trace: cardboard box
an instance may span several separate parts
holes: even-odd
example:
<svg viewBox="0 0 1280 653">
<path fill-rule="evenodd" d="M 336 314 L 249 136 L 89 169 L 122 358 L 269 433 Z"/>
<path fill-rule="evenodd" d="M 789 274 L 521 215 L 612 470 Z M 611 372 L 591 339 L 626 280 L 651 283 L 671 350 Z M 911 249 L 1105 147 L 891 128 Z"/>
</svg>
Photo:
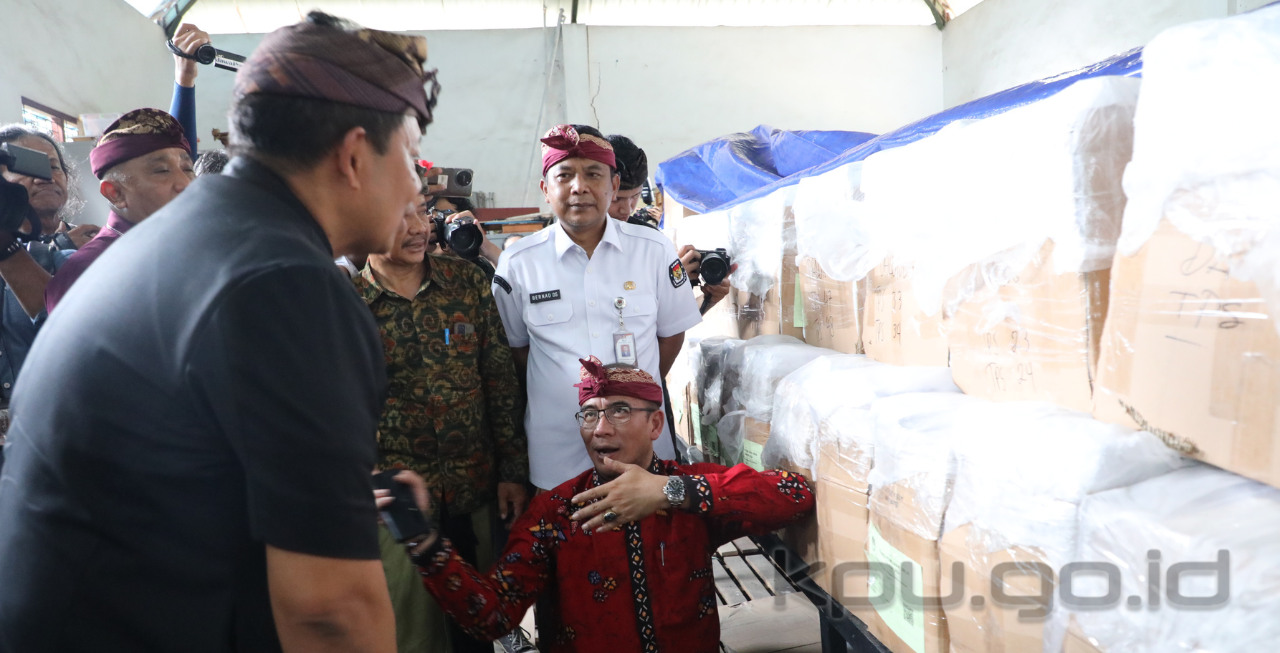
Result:
<svg viewBox="0 0 1280 653">
<path fill-rule="evenodd" d="M 783 259 L 780 274 L 773 287 L 768 290 L 763 297 L 741 290 L 735 292 L 738 315 L 739 337 L 747 339 L 760 335 L 787 335 L 802 339 L 804 335 L 803 316 L 799 327 L 795 323 L 796 314 L 797 271 L 795 257 L 787 254 Z M 804 316 L 803 308 L 798 315 Z"/>
<path fill-rule="evenodd" d="M 801 593 L 793 592 L 779 596 L 749 601 L 730 606 L 721 606 L 718 611 L 722 644 L 732 653 L 773 653 L 783 651 L 794 653 L 818 653 L 822 650 L 819 617 L 816 609 Z"/>
<path fill-rule="evenodd" d="M 965 393 L 996 401 L 1040 400 L 1087 412 L 1092 408 L 1092 386 L 1106 311 L 1111 270 L 1054 274 L 1052 259 L 1054 242 L 1046 241 L 1037 261 L 1027 266 L 1012 283 L 981 293 L 962 303 L 950 321 L 948 340 L 953 380 Z"/>
<path fill-rule="evenodd" d="M 1133 257 L 1118 255 L 1113 266 L 1109 314 L 1102 339 L 1094 409 L 1095 418 L 1152 432 L 1181 453 L 1280 488 L 1280 341 L 1274 320 L 1255 284 L 1229 276 L 1229 266 L 1210 245 L 1196 241 L 1163 220 L 1158 229 Z"/>
<path fill-rule="evenodd" d="M 926 316 L 920 309 L 911 286 L 912 267 L 895 265 L 891 256 L 887 257 L 884 262 L 872 270 L 866 278 L 866 295 L 863 316 L 862 336 L 864 352 L 876 361 L 899 365 L 943 366 L 948 365 L 947 324 L 940 311 L 933 316 Z"/>
<path fill-rule="evenodd" d="M 926 509 L 916 503 L 916 494 L 910 483 L 904 481 L 873 490 L 879 499 L 872 502 L 866 552 L 868 561 L 880 563 L 894 572 L 891 578 L 876 580 L 881 583 L 892 583 L 896 589 L 892 604 L 877 608 L 867 616 L 867 624 L 873 635 L 893 653 L 950 653 L 949 640 L 945 613 L 939 608 L 912 606 L 902 601 L 903 592 L 908 588 L 919 597 L 939 598 L 941 580 L 939 542 L 937 537 L 926 538 L 906 527 L 928 519 Z M 907 586 L 901 570 L 903 563 L 909 563 L 912 570 L 911 585 Z M 872 596 L 881 595 L 881 591 L 874 583 L 869 590 Z M 888 506 L 883 512 L 876 506 Z"/>
<path fill-rule="evenodd" d="M 850 597 L 867 597 L 867 576 L 863 573 L 846 573 L 845 566 L 849 563 L 866 563 L 865 550 L 869 518 L 868 491 L 865 475 L 865 466 L 849 464 L 858 454 L 845 451 L 838 443 L 826 443 L 821 447 L 816 474 L 816 510 L 818 534 L 818 555 L 823 564 L 821 572 L 815 575 L 815 580 L 822 589 L 848 607 L 857 615 L 865 619 L 871 611 L 867 608 L 853 609 Z M 838 577 L 840 587 L 835 586 Z"/>
<path fill-rule="evenodd" d="M 798 263 L 798 275 L 804 306 L 804 339 L 807 344 L 831 349 L 843 353 L 863 353 L 860 313 L 865 297 L 865 282 L 838 282 L 827 276 L 815 259 L 805 258 Z"/>
<path fill-rule="evenodd" d="M 762 454 L 764 447 L 768 440 L 770 432 L 770 423 L 759 421 L 747 416 L 744 420 L 743 463 L 760 472 L 765 469 L 762 459 Z"/>
<path fill-rule="evenodd" d="M 991 594 L 991 573 L 995 566 L 1004 563 L 1027 563 L 1026 569 L 1031 570 L 1030 564 L 1047 563 L 1039 551 L 1018 547 L 988 553 L 981 544 L 969 541 L 971 525 L 964 525 L 944 535 L 940 541 L 941 589 L 950 592 L 954 582 L 953 565 L 958 562 L 963 565 L 964 600 L 945 608 L 947 630 L 952 653 L 987 653 L 994 650 L 1003 653 L 1044 653 L 1044 620 L 1019 620 L 1018 612 L 1030 608 L 1023 606 L 1014 608 L 1002 607 L 993 602 Z M 1040 596 L 1042 589 L 1041 577 L 1027 574 L 1005 574 L 1005 593 L 1010 596 Z M 1046 581 L 1051 588 L 1056 587 L 1056 578 L 1050 577 Z M 973 606 L 973 597 L 981 597 L 982 606 Z"/>
</svg>

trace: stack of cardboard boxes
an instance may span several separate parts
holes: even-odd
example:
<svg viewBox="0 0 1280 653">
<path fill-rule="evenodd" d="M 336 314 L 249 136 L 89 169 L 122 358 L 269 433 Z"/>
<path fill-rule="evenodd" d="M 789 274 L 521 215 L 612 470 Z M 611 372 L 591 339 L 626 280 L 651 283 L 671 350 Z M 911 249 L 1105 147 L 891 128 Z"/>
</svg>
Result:
<svg viewBox="0 0 1280 653">
<path fill-rule="evenodd" d="M 772 383 L 775 392 L 770 427 L 744 426 L 763 464 L 807 472 L 819 501 L 811 527 L 788 533 L 788 542 L 823 570 L 814 580 L 833 596 L 867 597 L 896 587 L 895 600 L 854 611 L 893 653 L 1112 653 L 1165 650 L 1255 651 L 1280 638 L 1279 605 L 1280 582 L 1271 571 L 1280 558 L 1280 329 L 1280 128 L 1280 94 L 1260 80 L 1280 77 L 1280 6 L 1221 21 L 1193 24 L 1166 32 L 1146 50 L 1144 78 L 1094 78 L 995 117 L 954 125 L 929 138 L 873 155 L 856 169 L 801 188 L 794 205 L 776 205 L 778 230 L 732 237 L 778 239 L 784 251 L 753 269 L 779 269 L 768 290 L 724 302 L 745 344 L 761 334 L 793 334 L 830 351 Z M 1066 564 L 1111 563 L 1119 573 L 1114 589 L 1076 578 L 1075 596 L 1121 594 L 1103 611 L 1058 601 Z M 1211 596 L 1223 585 L 1187 576 L 1177 588 L 1158 585 L 1163 573 L 1179 563 L 1231 584 L 1232 600 L 1212 611 L 1170 604 L 1170 597 Z M 727 412 L 699 386 L 686 391 L 705 443 Z M 882 368 L 943 374 L 950 387 L 893 382 Z M 744 379 L 699 372 L 692 386 L 715 379 L 714 394 L 725 404 Z M 890 576 L 835 571 L 845 562 L 880 562 Z M 820 213 L 825 241 L 804 240 L 809 219 Z M 832 234 L 847 234 L 850 257 L 832 257 Z M 1050 597 L 1048 603 L 1009 605 L 1007 596 Z M 801 221 L 798 250 L 782 231 Z M 835 193 L 822 201 L 806 199 L 808 191 Z M 717 366 L 715 356 L 697 362 L 705 370 Z M 1244 108 L 1249 119 L 1223 120 Z M 902 601 L 903 590 L 926 602 Z"/>
</svg>

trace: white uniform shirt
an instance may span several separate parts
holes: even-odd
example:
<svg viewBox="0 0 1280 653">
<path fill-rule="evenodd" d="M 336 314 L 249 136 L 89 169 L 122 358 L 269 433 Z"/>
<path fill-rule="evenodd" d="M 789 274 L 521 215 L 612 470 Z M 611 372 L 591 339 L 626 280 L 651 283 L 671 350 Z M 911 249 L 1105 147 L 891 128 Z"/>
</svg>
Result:
<svg viewBox="0 0 1280 653">
<path fill-rule="evenodd" d="M 541 489 L 551 489 L 592 467 L 574 416 L 578 409 L 579 359 L 594 355 L 606 364 L 616 363 L 613 334 L 619 331 L 615 297 L 627 300 L 623 313 L 626 330 L 635 334 L 637 365 L 660 381 L 658 338 L 679 335 L 700 322 L 702 317 L 672 243 L 657 230 L 607 218 L 605 233 L 590 259 L 558 223 L 523 239 L 502 254 L 492 288 L 511 347 L 529 347 L 527 377 L 528 399 L 525 421 L 532 483 Z M 655 453 L 666 460 L 675 457 L 669 431 L 655 443 Z"/>
</svg>

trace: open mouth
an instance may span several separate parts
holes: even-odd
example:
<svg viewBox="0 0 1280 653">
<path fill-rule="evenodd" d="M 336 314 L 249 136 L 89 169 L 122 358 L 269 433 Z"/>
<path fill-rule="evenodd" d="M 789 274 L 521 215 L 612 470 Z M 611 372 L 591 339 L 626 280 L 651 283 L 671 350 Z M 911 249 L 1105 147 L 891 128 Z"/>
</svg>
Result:
<svg viewBox="0 0 1280 653">
<path fill-rule="evenodd" d="M 619 451 L 620 447 L 608 445 L 596 446 L 595 450 L 598 455 L 606 457 L 611 457 Z"/>
</svg>

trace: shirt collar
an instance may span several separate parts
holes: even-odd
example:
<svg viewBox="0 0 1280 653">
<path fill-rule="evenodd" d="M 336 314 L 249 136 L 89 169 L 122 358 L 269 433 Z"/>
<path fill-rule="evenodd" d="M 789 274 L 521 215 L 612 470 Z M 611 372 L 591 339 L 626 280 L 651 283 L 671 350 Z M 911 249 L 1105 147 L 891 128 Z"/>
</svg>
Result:
<svg viewBox="0 0 1280 653">
<path fill-rule="evenodd" d="M 320 225 L 282 177 L 262 163 L 246 156 L 237 156 L 228 163 L 222 174 L 251 183 L 266 191 L 280 200 L 293 210 L 290 216 L 302 225 L 302 229 L 313 243 L 333 258 L 332 245 Z"/>
<path fill-rule="evenodd" d="M 118 235 L 122 235 L 135 225 L 131 222 L 117 214 L 114 210 L 110 211 L 106 226 L 108 228 L 115 231 Z"/>
<path fill-rule="evenodd" d="M 618 221 L 606 215 L 605 220 L 605 230 L 600 245 L 609 244 L 616 248 L 619 252 L 623 251 L 621 235 Z M 556 224 L 557 228 L 555 235 L 555 248 L 557 258 L 562 258 L 564 254 L 576 245 L 563 226 L 563 222 L 558 220 Z"/>
<path fill-rule="evenodd" d="M 437 264 L 430 264 L 429 273 L 424 278 L 414 297 L 410 298 L 404 298 L 390 289 L 384 287 L 377 279 L 372 269 L 371 263 L 367 262 L 365 267 L 359 272 L 358 277 L 364 281 L 360 284 L 361 294 L 367 304 L 371 305 L 384 293 L 390 296 L 413 301 L 417 299 L 432 284 L 443 284 L 447 279 L 441 270 L 442 266 Z M 428 254 L 423 263 L 428 264 L 435 255 Z"/>
</svg>

